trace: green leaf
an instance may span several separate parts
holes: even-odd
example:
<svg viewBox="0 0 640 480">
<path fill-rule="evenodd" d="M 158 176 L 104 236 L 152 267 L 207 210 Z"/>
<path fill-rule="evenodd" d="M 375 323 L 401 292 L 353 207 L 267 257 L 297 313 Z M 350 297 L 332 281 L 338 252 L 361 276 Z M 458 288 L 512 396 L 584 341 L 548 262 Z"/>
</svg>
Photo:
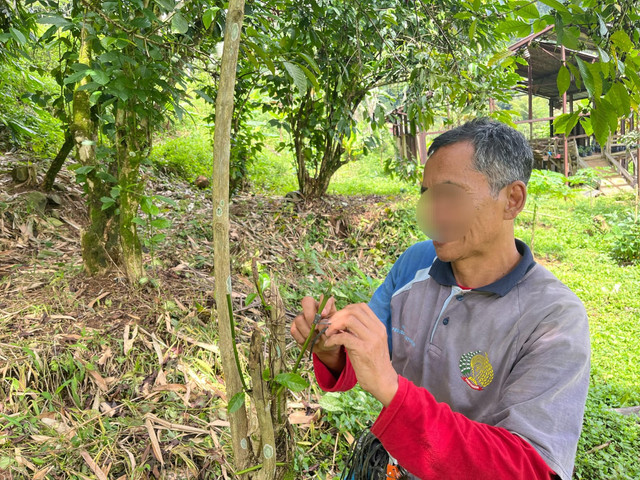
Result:
<svg viewBox="0 0 640 480">
<path fill-rule="evenodd" d="M 287 72 L 292 79 L 298 89 L 301 96 L 305 95 L 307 90 L 307 78 L 303 70 L 296 64 L 287 61 L 283 61 L 282 63 Z"/>
<path fill-rule="evenodd" d="M 489 66 L 493 66 L 494 65 L 499 64 L 505 59 L 512 56 L 516 52 L 513 52 L 513 51 L 508 49 L 501 52 L 498 52 L 491 57 L 488 61 L 487 65 Z"/>
<path fill-rule="evenodd" d="M 230 414 L 234 413 L 240 409 L 244 405 L 245 401 L 245 391 L 240 391 L 234 395 L 228 403 L 227 408 L 227 413 Z"/>
<path fill-rule="evenodd" d="M 608 119 L 607 118 L 607 113 L 603 107 L 601 103 L 591 110 L 591 125 L 596 139 L 601 146 L 605 145 L 607 141 L 610 132 Z"/>
<path fill-rule="evenodd" d="M 325 411 L 337 413 L 338 412 L 343 412 L 344 408 L 339 396 L 333 393 L 328 393 L 319 398 L 319 404 Z"/>
<path fill-rule="evenodd" d="M 170 205 L 175 207 L 178 204 L 172 198 L 160 195 L 156 195 L 155 194 L 154 199 Z"/>
<path fill-rule="evenodd" d="M 75 170 L 75 173 L 78 174 L 86 174 L 94 170 L 95 166 L 91 165 L 86 165 L 88 166 L 82 166 Z"/>
<path fill-rule="evenodd" d="M 605 63 L 608 63 L 610 60 L 610 56 L 603 50 L 599 47 L 597 47 L 598 53 L 601 61 Z"/>
<path fill-rule="evenodd" d="M 566 66 L 562 65 L 559 70 L 557 80 L 558 93 L 561 97 L 568 89 L 570 85 L 571 79 L 571 74 Z"/>
<path fill-rule="evenodd" d="M 554 122 L 554 129 L 559 133 L 563 133 L 568 136 L 575 125 L 576 125 L 580 117 L 580 112 L 575 112 L 571 114 L 563 114 L 556 118 Z"/>
<path fill-rule="evenodd" d="M 516 9 L 516 13 L 522 18 L 530 20 L 534 20 L 539 18 L 540 14 L 534 2 L 527 2 L 523 7 Z"/>
<path fill-rule="evenodd" d="M 11 26 L 10 31 L 12 35 L 20 45 L 23 45 L 27 43 L 27 40 L 24 34 L 20 31 L 12 27 Z"/>
<path fill-rule="evenodd" d="M 266 382 L 270 380 L 270 376 L 271 374 L 270 369 L 271 368 L 267 367 L 263 370 L 262 375 L 262 379 Z"/>
<path fill-rule="evenodd" d="M 172 20 L 172 29 L 176 32 L 180 34 L 186 34 L 189 28 L 189 24 L 182 14 L 178 12 L 173 15 Z"/>
<path fill-rule="evenodd" d="M 106 50 L 115 42 L 117 41 L 117 38 L 107 36 L 100 39 L 100 42 L 103 47 Z"/>
<path fill-rule="evenodd" d="M 625 76 L 634 83 L 637 89 L 640 89 L 640 77 L 635 70 L 631 65 L 626 65 L 625 70 Z"/>
<path fill-rule="evenodd" d="M 206 11 L 203 16 L 203 23 L 205 27 L 205 29 L 209 29 L 209 28 L 212 23 L 215 16 L 219 10 L 217 6 Z"/>
<path fill-rule="evenodd" d="M 91 71 L 87 69 L 79 72 L 76 72 L 70 75 L 64 79 L 64 83 L 65 85 L 73 83 L 76 83 L 88 75 Z"/>
<path fill-rule="evenodd" d="M 194 92 L 209 104 L 215 104 L 215 102 L 211 97 L 201 90 L 199 89 L 194 89 Z"/>
<path fill-rule="evenodd" d="M 320 90 L 320 87 L 316 76 L 313 72 L 303 65 L 300 64 L 299 66 L 304 72 L 306 76 L 316 90 Z"/>
<path fill-rule="evenodd" d="M 633 44 L 629 36 L 626 32 L 622 30 L 618 30 L 611 35 L 610 39 L 613 44 L 620 50 L 625 53 L 630 52 L 633 48 Z"/>
<path fill-rule="evenodd" d="M 103 204 L 101 210 L 103 210 L 103 211 L 109 208 L 115 204 L 115 200 L 113 198 L 104 196 L 105 197 L 101 197 L 101 201 Z"/>
<path fill-rule="evenodd" d="M 603 79 L 601 67 L 601 63 L 588 63 L 587 66 L 591 74 L 591 77 L 593 81 L 593 97 L 598 99 L 602 95 L 603 87 Z"/>
<path fill-rule="evenodd" d="M 35 136 L 37 135 L 35 131 L 21 123 L 15 120 L 8 120 L 7 123 L 11 129 L 22 134 L 30 136 Z"/>
<path fill-rule="evenodd" d="M 550 7 L 558 12 L 569 13 L 569 11 L 564 4 L 556 0 L 541 0 L 541 3 Z"/>
<path fill-rule="evenodd" d="M 603 38 L 604 37 L 607 35 L 608 31 L 608 29 L 604 21 L 601 16 L 601 15 L 596 13 L 598 20 L 599 24 L 600 34 Z"/>
<path fill-rule="evenodd" d="M 474 19 L 472 23 L 469 28 L 469 29 L 468 37 L 471 41 L 475 35 L 476 30 L 477 26 L 477 19 Z"/>
<path fill-rule="evenodd" d="M 593 130 L 590 117 L 581 117 L 580 119 L 580 123 L 585 132 L 585 134 L 589 136 L 593 134 Z"/>
<path fill-rule="evenodd" d="M 140 203 L 141 210 L 148 215 L 153 216 L 157 215 L 159 212 L 159 208 L 155 205 L 153 203 L 150 197 L 142 197 Z"/>
<path fill-rule="evenodd" d="M 38 18 L 37 22 L 41 24 L 49 24 L 61 27 L 64 26 L 71 25 L 70 21 L 62 17 L 55 15 L 49 14 L 45 14 Z"/>
<path fill-rule="evenodd" d="M 164 8 L 169 11 L 172 11 L 175 7 L 175 1 L 173 0 L 155 0 L 156 3 L 160 6 Z"/>
<path fill-rule="evenodd" d="M 532 25 L 526 22 L 519 20 L 504 20 L 498 24 L 496 28 L 496 32 L 506 34 L 518 36 L 523 37 L 528 35 L 531 33 Z"/>
<path fill-rule="evenodd" d="M 533 27 L 534 33 L 537 33 L 543 30 L 548 24 L 547 20 L 544 18 L 538 18 L 540 19 L 536 19 L 533 23 Z"/>
<path fill-rule="evenodd" d="M 259 276 L 259 282 L 260 291 L 264 292 L 265 291 L 269 289 L 271 285 L 271 280 L 268 274 L 264 273 L 260 273 Z"/>
<path fill-rule="evenodd" d="M 568 27 L 563 29 L 563 33 L 561 43 L 566 47 L 573 50 L 577 50 L 579 47 L 579 36 L 580 32 L 579 29 L 572 27 Z"/>
<path fill-rule="evenodd" d="M 581 77 L 580 73 L 578 69 L 573 63 L 567 62 L 567 66 L 572 74 L 577 88 L 580 89 L 582 88 L 582 84 Z"/>
<path fill-rule="evenodd" d="M 166 234 L 154 234 L 150 239 L 151 243 L 156 244 L 163 241 L 166 237 Z"/>
<path fill-rule="evenodd" d="M 294 392 L 298 392 L 303 390 L 307 388 L 309 384 L 302 376 L 296 373 L 279 373 L 274 379 L 277 383 L 284 386 L 290 390 Z"/>
<path fill-rule="evenodd" d="M 594 97 L 594 93 L 595 89 L 594 80 L 590 69 L 589 68 L 588 64 L 578 57 L 576 57 L 576 61 L 578 65 L 579 72 L 585 87 L 591 96 Z"/>
<path fill-rule="evenodd" d="M 617 115 L 621 117 L 629 114 L 631 109 L 630 100 L 629 94 L 627 88 L 622 84 L 617 82 L 612 84 L 609 91 L 605 97 L 612 105 L 616 111 Z"/>
<path fill-rule="evenodd" d="M 162 229 L 171 227 L 171 223 L 168 219 L 164 218 L 157 218 L 151 221 L 151 225 L 152 227 Z"/>
<path fill-rule="evenodd" d="M 244 303 L 245 303 L 245 306 L 247 306 L 251 304 L 255 299 L 257 297 L 257 293 L 252 293 L 248 295 L 247 296 Z"/>
<path fill-rule="evenodd" d="M 316 73 L 320 73 L 320 68 L 314 58 L 306 53 L 302 52 L 298 52 L 298 55 L 304 59 L 311 67 Z"/>
<path fill-rule="evenodd" d="M 109 76 L 106 72 L 102 71 L 92 71 L 91 74 L 92 79 L 97 83 L 101 85 L 106 85 L 109 81 Z"/>
<path fill-rule="evenodd" d="M 117 184 L 117 179 L 112 175 L 107 172 L 101 171 L 96 173 L 96 176 L 100 179 L 106 182 L 115 184 L 116 182 Z"/>
</svg>

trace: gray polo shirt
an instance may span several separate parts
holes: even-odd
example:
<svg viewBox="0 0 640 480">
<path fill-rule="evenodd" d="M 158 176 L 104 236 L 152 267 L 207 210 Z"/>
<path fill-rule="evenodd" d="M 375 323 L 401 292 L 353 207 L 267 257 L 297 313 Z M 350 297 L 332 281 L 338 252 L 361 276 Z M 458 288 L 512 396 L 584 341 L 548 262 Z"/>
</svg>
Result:
<svg viewBox="0 0 640 480">
<path fill-rule="evenodd" d="M 522 257 L 515 269 L 497 282 L 484 287 L 466 291 L 457 286 L 450 264 L 437 259 L 431 241 L 422 242 L 411 247 L 399 258 L 382 286 L 376 291 L 369 305 L 388 328 L 393 366 L 399 374 L 430 391 L 439 402 L 443 402 L 472 420 L 503 428 L 527 440 L 563 480 L 571 479 L 589 382 L 590 356 L 590 341 L 586 311 L 577 296 L 545 268 L 534 261 L 530 250 L 523 242 L 515 240 Z"/>
</svg>

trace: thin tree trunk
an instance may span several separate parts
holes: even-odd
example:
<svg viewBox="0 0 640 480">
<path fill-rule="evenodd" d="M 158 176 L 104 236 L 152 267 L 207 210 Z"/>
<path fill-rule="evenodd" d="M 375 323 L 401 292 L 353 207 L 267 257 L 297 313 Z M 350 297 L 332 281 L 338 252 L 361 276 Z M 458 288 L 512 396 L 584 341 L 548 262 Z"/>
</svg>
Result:
<svg viewBox="0 0 640 480">
<path fill-rule="evenodd" d="M 244 389 L 234 356 L 230 321 L 227 306 L 227 295 L 231 294 L 230 258 L 229 247 L 229 179 L 230 135 L 234 101 L 234 92 L 238 54 L 244 9 L 244 0 L 230 0 L 227 14 L 226 21 L 219 87 L 216 99 L 213 163 L 213 210 L 214 260 L 216 308 L 222 365 L 225 378 L 226 391 L 228 400 Z M 248 436 L 248 421 L 246 408 L 244 406 L 229 415 L 235 468 L 240 471 L 249 467 L 253 457 Z"/>
<path fill-rule="evenodd" d="M 146 128 L 138 128 L 134 111 L 131 105 L 121 101 L 116 110 L 116 154 L 118 165 L 118 180 L 120 189 L 119 202 L 119 234 L 122 257 L 121 263 L 130 285 L 137 285 L 144 273 L 142 262 L 142 250 L 136 224 L 132 221 L 137 217 L 142 189 L 139 173 L 142 154 L 145 150 Z"/>
<path fill-rule="evenodd" d="M 42 183 L 42 189 L 47 192 L 51 191 L 56 177 L 74 146 L 75 142 L 70 130 L 65 130 L 65 139 L 63 144 L 55 158 L 53 160 L 49 168 L 46 173 Z"/>
</svg>

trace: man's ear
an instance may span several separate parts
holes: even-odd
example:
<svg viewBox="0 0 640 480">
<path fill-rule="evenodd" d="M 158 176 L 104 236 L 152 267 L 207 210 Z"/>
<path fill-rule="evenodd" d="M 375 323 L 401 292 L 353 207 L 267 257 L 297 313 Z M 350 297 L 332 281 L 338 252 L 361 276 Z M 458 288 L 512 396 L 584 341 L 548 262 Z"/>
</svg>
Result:
<svg viewBox="0 0 640 480">
<path fill-rule="evenodd" d="M 505 187 L 506 200 L 504 212 L 504 220 L 512 220 L 516 218 L 519 213 L 523 210 L 526 202 L 527 194 L 527 188 L 524 182 L 520 181 L 516 181 Z"/>
</svg>

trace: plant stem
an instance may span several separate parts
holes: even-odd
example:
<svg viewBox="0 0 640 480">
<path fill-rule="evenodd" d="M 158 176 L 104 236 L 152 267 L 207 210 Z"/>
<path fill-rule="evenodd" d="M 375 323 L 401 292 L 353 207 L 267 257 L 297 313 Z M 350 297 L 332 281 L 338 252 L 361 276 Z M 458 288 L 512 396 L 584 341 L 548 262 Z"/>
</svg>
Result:
<svg viewBox="0 0 640 480">
<path fill-rule="evenodd" d="M 231 296 L 232 295 L 228 294 L 226 296 L 229 315 L 229 319 L 231 330 L 232 346 L 236 364 L 238 371 L 244 390 L 248 392 L 249 390 L 245 381 L 241 367 L 238 354 L 236 342 L 235 329 L 235 323 L 233 314 L 233 310 Z"/>
</svg>

